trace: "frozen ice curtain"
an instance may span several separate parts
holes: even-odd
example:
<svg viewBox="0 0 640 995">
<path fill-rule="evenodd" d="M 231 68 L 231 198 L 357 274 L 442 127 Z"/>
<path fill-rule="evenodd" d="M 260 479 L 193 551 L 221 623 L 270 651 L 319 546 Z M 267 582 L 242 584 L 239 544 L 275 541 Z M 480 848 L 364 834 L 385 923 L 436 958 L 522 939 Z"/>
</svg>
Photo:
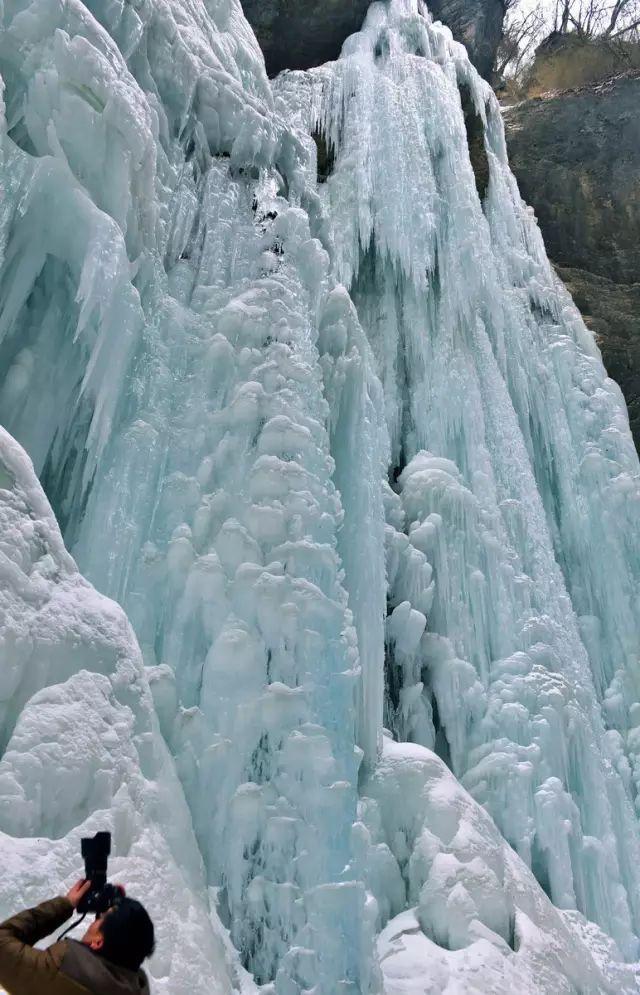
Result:
<svg viewBox="0 0 640 995">
<path fill-rule="evenodd" d="M 81 836 L 107 826 L 113 832 L 117 871 L 131 881 L 162 925 L 151 972 L 155 993 L 182 995 L 261 991 L 265 995 L 411 995 L 419 992 L 632 993 L 640 930 L 640 853 L 635 802 L 640 774 L 638 464 L 620 391 L 606 376 L 595 342 L 547 260 L 539 232 L 509 170 L 498 103 L 447 29 L 433 23 L 420 0 L 376 2 L 336 63 L 270 80 L 238 0 L 147 0 L 143 3 L 7 0 L 0 16 L 0 70 L 4 84 L 0 161 L 0 420 L 9 434 L 0 436 L 0 829 L 9 869 L 0 892 L 3 913 L 74 877 Z M 87 709 L 100 735 L 82 737 Z"/>
</svg>

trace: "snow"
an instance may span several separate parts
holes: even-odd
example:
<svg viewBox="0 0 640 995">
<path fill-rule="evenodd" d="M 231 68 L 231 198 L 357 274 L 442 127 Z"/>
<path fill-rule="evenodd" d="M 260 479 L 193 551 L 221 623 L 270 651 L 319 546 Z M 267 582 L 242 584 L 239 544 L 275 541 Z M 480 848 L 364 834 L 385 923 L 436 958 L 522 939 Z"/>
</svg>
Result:
<svg viewBox="0 0 640 995">
<path fill-rule="evenodd" d="M 439 758 L 423 747 L 386 740 L 382 759 L 372 776 L 362 786 L 362 812 L 375 849 L 387 847 L 398 862 L 409 908 L 390 919 L 379 934 L 378 951 L 387 995 L 412 995 L 442 992 L 510 993 L 516 991 L 545 993 L 576 992 L 635 992 L 634 968 L 614 967 L 622 958 L 608 939 L 606 963 L 600 964 L 590 950 L 602 935 L 595 928 L 587 943 L 579 916 L 571 922 L 546 898 L 532 875 L 500 835 L 490 817 L 465 792 Z"/>
<path fill-rule="evenodd" d="M 147 0 L 135 4 L 45 0 L 6 0 L 0 16 L 0 184 L 0 422 L 0 539 L 0 826 L 10 869 L 0 896 L 1 912 L 44 897 L 78 876 L 79 835 L 107 826 L 115 833 L 114 869 L 149 906 L 162 932 L 152 970 L 155 992 L 256 991 L 271 995 L 455 992 L 634 992 L 640 932 L 638 604 L 640 470 L 620 392 L 606 376 L 596 345 L 546 258 L 538 229 L 509 172 L 498 104 L 446 27 L 432 24 L 420 0 L 377 2 L 336 63 L 268 82 L 260 52 L 237 0 Z M 469 155 L 464 110 L 481 119 L 490 181 L 482 201 Z M 318 183 L 315 133 L 329 144 L 329 175 Z"/>
</svg>

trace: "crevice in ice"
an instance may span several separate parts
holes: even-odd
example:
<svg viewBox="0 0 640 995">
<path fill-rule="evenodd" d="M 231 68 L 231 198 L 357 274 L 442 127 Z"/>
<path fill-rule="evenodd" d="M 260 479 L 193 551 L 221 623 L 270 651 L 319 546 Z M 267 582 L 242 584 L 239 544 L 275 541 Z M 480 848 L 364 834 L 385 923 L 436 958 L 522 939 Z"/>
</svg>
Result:
<svg viewBox="0 0 640 995">
<path fill-rule="evenodd" d="M 266 222 L 271 222 L 275 221 L 279 213 L 274 209 L 261 211 L 257 211 L 258 204 L 257 197 L 254 202 L 255 203 L 256 217 L 256 222 L 260 227 L 264 234 L 269 226 Z"/>
<path fill-rule="evenodd" d="M 400 487 L 399 483 L 399 479 L 406 466 L 408 461 L 406 457 L 403 444 L 401 444 L 397 458 L 389 468 L 389 482 L 393 489 L 399 491 Z"/>
<path fill-rule="evenodd" d="M 489 162 L 485 146 L 485 128 L 483 120 L 477 111 L 470 87 L 463 82 L 459 87 L 470 159 L 474 174 L 476 187 L 480 201 L 484 202 L 489 184 L 490 172 Z"/>
<path fill-rule="evenodd" d="M 435 732 L 434 751 L 447 766 L 449 769 L 453 769 L 452 764 L 450 746 L 445 727 L 441 720 L 436 695 L 432 694 L 431 700 L 432 720 Z"/>
<path fill-rule="evenodd" d="M 335 162 L 335 149 L 330 140 L 320 128 L 316 127 L 312 133 L 312 137 L 315 143 L 317 152 L 317 183 L 324 184 L 333 173 Z"/>
<path fill-rule="evenodd" d="M 390 730 L 396 739 L 398 738 L 397 721 L 397 714 L 400 704 L 400 695 L 402 687 L 402 670 L 400 664 L 396 661 L 393 646 L 387 638 L 385 642 L 385 690 L 383 720 L 384 726 Z M 387 597 L 387 618 L 392 614 L 393 606 L 391 600 Z"/>
<path fill-rule="evenodd" d="M 75 440 L 63 440 L 60 444 L 54 436 L 52 448 L 47 456 L 41 475 L 41 483 L 56 514 L 56 518 L 70 545 L 75 541 L 90 498 L 93 482 L 89 482 L 83 492 L 81 483 L 86 457 L 82 440 L 88 436 L 92 413 L 89 405 L 79 404 L 74 423 L 74 428 L 77 434 Z"/>
<path fill-rule="evenodd" d="M 20 117 L 11 128 L 7 132 L 8 136 L 22 151 L 31 156 L 37 156 L 37 150 L 31 138 L 23 117 Z"/>
<path fill-rule="evenodd" d="M 384 30 L 379 33 L 379 35 L 374 47 L 374 58 L 376 62 L 386 59 L 390 54 L 390 44 L 388 32 Z"/>
<path fill-rule="evenodd" d="M 554 323 L 558 320 L 557 305 L 555 302 L 529 298 L 530 311 L 540 326 L 547 322 Z"/>
<path fill-rule="evenodd" d="M 368 245 L 360 251 L 356 273 L 349 289 L 361 323 L 366 328 L 374 362 L 374 370 L 382 386 L 390 448 L 388 478 L 392 487 L 397 490 L 397 480 L 412 454 L 412 395 L 411 345 L 406 336 L 402 312 L 401 291 L 405 284 L 404 276 L 381 253 L 373 234 Z"/>
<path fill-rule="evenodd" d="M 271 760 L 272 752 L 270 748 L 269 734 L 263 733 L 258 742 L 251 757 L 248 767 L 248 780 L 257 784 L 263 784 L 270 781 L 273 773 Z"/>
<path fill-rule="evenodd" d="M 547 896 L 552 900 L 552 894 L 549 876 L 548 861 L 546 853 L 540 846 L 537 834 L 534 834 L 531 846 L 531 869 L 537 881 Z"/>
</svg>

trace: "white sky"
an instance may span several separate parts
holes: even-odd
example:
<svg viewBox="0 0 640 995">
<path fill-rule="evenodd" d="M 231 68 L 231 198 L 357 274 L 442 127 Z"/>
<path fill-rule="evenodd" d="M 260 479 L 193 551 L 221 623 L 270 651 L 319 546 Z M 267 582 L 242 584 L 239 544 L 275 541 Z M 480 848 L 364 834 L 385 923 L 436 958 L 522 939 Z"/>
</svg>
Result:
<svg viewBox="0 0 640 995">
<path fill-rule="evenodd" d="M 554 0 L 545 0 L 541 3 L 534 0 L 520 0 L 518 7 L 518 11 L 523 12 L 527 12 L 534 8 L 542 8 L 545 12 L 549 21 L 552 25 L 555 6 Z"/>
</svg>

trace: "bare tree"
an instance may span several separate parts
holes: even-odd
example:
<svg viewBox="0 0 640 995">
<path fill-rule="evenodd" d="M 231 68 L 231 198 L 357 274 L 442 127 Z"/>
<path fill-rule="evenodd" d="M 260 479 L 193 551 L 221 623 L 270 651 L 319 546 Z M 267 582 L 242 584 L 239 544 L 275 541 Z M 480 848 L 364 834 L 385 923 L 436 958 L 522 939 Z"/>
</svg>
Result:
<svg viewBox="0 0 640 995">
<path fill-rule="evenodd" d="M 497 55 L 496 72 L 499 77 L 508 76 L 517 77 L 524 64 L 528 61 L 533 53 L 537 42 L 544 34 L 546 19 L 541 5 L 537 5 L 528 11 L 519 9 L 518 0 L 514 0 L 510 5 L 512 15 L 507 17 L 502 38 Z"/>
<path fill-rule="evenodd" d="M 563 33 L 574 31 L 585 38 L 603 37 L 608 38 L 618 37 L 633 31 L 640 23 L 640 0 L 556 0 L 554 22 L 554 30 Z"/>
<path fill-rule="evenodd" d="M 553 30 L 560 33 L 565 33 L 568 29 L 570 17 L 571 0 L 556 0 L 554 22 Z"/>
<path fill-rule="evenodd" d="M 586 40 L 600 38 L 617 43 L 640 40 L 640 0 L 558 0 L 547 8 L 544 4 L 531 5 L 523 0 L 507 0 L 505 7 L 506 15 L 503 40 L 498 52 L 496 71 L 499 76 L 516 77 L 533 58 L 536 47 L 543 38 L 551 32 L 562 34 L 574 33 Z"/>
<path fill-rule="evenodd" d="M 618 0 L 614 4 L 611 10 L 609 22 L 605 34 L 609 37 L 615 38 L 624 35 L 634 35 L 640 26 L 640 2 L 637 0 Z M 619 22 L 623 22 L 622 26 L 618 28 Z"/>
</svg>

